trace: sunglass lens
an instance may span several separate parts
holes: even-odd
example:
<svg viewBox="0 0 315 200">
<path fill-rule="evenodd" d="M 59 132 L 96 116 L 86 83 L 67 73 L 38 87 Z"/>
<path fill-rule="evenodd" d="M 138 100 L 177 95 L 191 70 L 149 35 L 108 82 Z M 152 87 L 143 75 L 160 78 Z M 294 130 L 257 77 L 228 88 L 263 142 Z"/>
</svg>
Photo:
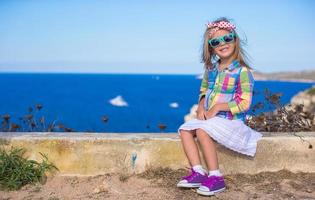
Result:
<svg viewBox="0 0 315 200">
<path fill-rule="evenodd" d="M 234 40 L 234 36 L 231 34 L 224 36 L 224 38 L 223 38 L 226 43 L 232 42 Z"/>
<path fill-rule="evenodd" d="M 219 45 L 220 43 L 221 42 L 217 39 L 214 39 L 210 41 L 210 45 L 213 47 L 215 47 Z"/>
</svg>

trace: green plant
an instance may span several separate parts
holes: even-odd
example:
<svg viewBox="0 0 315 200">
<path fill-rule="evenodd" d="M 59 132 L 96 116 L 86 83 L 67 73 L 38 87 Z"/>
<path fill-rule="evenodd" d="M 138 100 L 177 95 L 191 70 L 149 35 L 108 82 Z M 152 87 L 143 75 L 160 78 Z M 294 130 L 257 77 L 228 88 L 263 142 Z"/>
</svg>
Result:
<svg viewBox="0 0 315 200">
<path fill-rule="evenodd" d="M 315 87 L 310 88 L 312 89 L 307 90 L 307 94 L 311 95 L 315 95 Z"/>
<path fill-rule="evenodd" d="M 16 190 L 20 189 L 23 186 L 30 183 L 40 182 L 41 183 L 45 182 L 47 177 L 46 174 L 48 172 L 53 172 L 59 169 L 55 165 L 50 162 L 45 154 L 41 153 L 40 154 L 42 157 L 42 162 L 38 162 L 34 160 L 29 160 L 23 156 L 26 152 L 24 148 L 12 147 L 10 150 L 5 150 L 4 148 L 0 148 L 0 183 L 1 189 Z"/>
</svg>

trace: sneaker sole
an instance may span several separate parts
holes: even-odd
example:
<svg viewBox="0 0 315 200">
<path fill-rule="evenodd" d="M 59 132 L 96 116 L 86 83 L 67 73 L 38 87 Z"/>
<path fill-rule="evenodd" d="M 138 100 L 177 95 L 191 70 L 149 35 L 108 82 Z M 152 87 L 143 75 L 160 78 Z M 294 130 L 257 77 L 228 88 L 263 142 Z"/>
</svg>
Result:
<svg viewBox="0 0 315 200">
<path fill-rule="evenodd" d="M 224 191 L 226 188 L 225 187 L 218 190 L 212 191 L 205 191 L 197 189 L 197 193 L 205 196 L 211 196 L 215 194 L 216 193 L 218 193 Z"/>
<path fill-rule="evenodd" d="M 197 188 L 201 186 L 201 183 L 180 183 L 182 184 L 177 184 L 177 187 L 190 188 Z"/>
</svg>

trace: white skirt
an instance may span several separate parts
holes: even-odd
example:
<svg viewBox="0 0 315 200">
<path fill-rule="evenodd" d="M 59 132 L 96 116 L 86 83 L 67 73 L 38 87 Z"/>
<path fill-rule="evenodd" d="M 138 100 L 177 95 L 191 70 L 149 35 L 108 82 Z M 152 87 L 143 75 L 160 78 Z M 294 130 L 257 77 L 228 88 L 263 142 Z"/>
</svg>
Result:
<svg viewBox="0 0 315 200">
<path fill-rule="evenodd" d="M 178 132 L 180 135 L 180 130 L 191 130 L 202 129 L 212 138 L 219 143 L 228 148 L 234 151 L 250 156 L 254 156 L 256 152 L 257 142 L 262 136 L 262 134 L 252 129 L 246 125 L 243 121 L 239 120 L 232 120 L 216 116 L 215 117 L 205 120 L 192 119 L 192 120 L 186 122 L 179 127 Z"/>
</svg>

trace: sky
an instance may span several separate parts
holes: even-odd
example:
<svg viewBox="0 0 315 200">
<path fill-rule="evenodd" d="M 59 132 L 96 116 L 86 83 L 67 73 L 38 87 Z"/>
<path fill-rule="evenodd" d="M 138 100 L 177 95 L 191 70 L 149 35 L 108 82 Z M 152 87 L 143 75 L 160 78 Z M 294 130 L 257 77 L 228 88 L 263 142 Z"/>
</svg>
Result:
<svg viewBox="0 0 315 200">
<path fill-rule="evenodd" d="M 250 66 L 258 71 L 265 72 L 308 70 L 314 69 L 315 43 L 315 1 L 309 0 L 270 0 L 258 1 L 246 0 L 232 1 L 206 1 L 164 0 L 154 1 L 135 0 L 131 1 L 115 0 L 20 0 L 0 0 L 0 72 L 67 72 L 74 73 L 136 73 L 159 74 L 198 74 L 203 72 L 203 65 L 200 61 L 202 38 L 207 22 L 223 16 L 233 20 L 241 37 L 246 43 L 245 48 L 250 57 Z"/>
</svg>

